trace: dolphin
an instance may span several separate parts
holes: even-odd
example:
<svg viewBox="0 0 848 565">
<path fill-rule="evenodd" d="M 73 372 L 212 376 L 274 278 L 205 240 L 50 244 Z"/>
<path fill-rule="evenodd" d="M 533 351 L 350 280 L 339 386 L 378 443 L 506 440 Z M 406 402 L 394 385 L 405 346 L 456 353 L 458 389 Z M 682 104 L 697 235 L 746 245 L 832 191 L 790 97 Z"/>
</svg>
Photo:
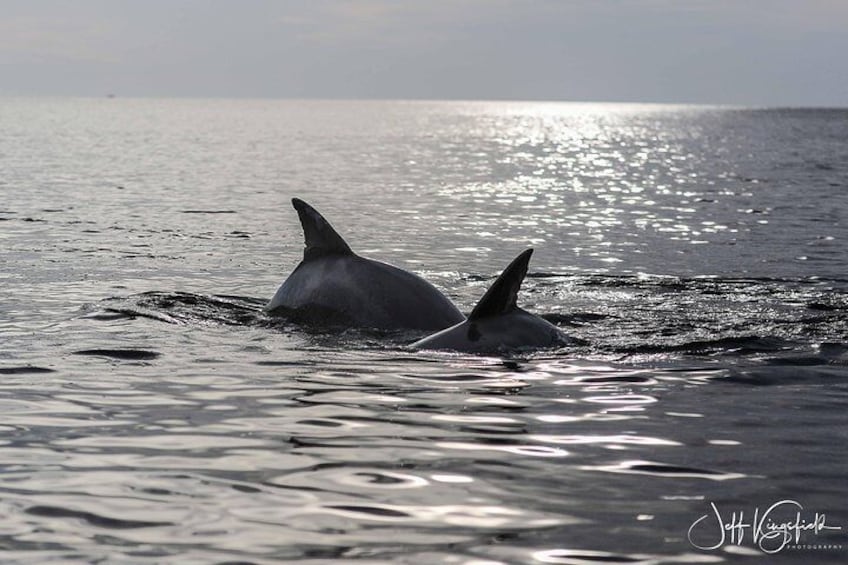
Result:
<svg viewBox="0 0 848 565">
<path fill-rule="evenodd" d="M 489 354 L 521 350 L 526 350 L 565 345 L 575 342 L 557 327 L 545 320 L 518 307 L 517 294 L 527 273 L 529 261 L 533 251 L 532 247 L 518 255 L 501 274 L 480 300 L 466 320 L 418 341 L 410 346 L 415 349 L 440 349 L 479 354 Z"/>
<path fill-rule="evenodd" d="M 390 330 L 410 330 L 433 331 L 445 328 L 462 321 L 464 317 L 448 298 L 428 282 L 416 275 L 388 264 L 358 256 L 322 215 L 303 200 L 292 198 L 292 204 L 298 214 L 306 238 L 303 260 L 281 285 L 265 308 L 270 314 L 283 315 L 304 323 Z"/>
</svg>

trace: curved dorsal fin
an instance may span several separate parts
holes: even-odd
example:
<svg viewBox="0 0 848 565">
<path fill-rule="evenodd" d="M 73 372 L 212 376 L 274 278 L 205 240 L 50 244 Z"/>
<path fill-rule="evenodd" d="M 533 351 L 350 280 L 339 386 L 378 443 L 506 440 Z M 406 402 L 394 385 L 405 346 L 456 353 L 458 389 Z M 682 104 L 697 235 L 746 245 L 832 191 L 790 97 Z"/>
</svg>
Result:
<svg viewBox="0 0 848 565">
<path fill-rule="evenodd" d="M 337 254 L 345 255 L 353 253 L 348 245 L 323 216 L 307 203 L 297 198 L 292 198 L 292 204 L 298 214 L 303 230 L 305 239 L 304 262 L 313 259 L 326 255 Z"/>
<path fill-rule="evenodd" d="M 521 284 L 527 273 L 529 261 L 533 251 L 532 247 L 518 255 L 501 274 L 484 295 L 467 318 L 471 320 L 507 313 L 517 307 L 517 294 L 520 288 Z"/>
</svg>

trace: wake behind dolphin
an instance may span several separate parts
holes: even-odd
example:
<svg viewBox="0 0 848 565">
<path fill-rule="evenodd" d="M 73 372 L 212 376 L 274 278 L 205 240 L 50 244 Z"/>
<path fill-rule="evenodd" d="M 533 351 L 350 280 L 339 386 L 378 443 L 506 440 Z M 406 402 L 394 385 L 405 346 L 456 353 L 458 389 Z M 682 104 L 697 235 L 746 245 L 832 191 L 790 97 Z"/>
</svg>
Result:
<svg viewBox="0 0 848 565">
<path fill-rule="evenodd" d="M 432 331 L 442 329 L 462 321 L 464 317 L 454 305 L 435 287 L 417 275 L 387 264 L 358 256 L 322 215 L 304 201 L 293 197 L 292 204 L 297 212 L 303 228 L 305 239 L 304 258 L 279 288 L 265 309 L 268 313 L 284 315 L 305 323 L 391 330 L 417 330 Z"/>
<path fill-rule="evenodd" d="M 519 350 L 525 350 L 566 345 L 574 341 L 551 323 L 522 309 L 517 306 L 517 294 L 526 275 L 533 249 L 527 249 L 514 259 L 483 296 L 466 320 L 414 343 L 412 347 L 418 349 L 442 349 L 481 354 L 488 354 Z"/>
</svg>

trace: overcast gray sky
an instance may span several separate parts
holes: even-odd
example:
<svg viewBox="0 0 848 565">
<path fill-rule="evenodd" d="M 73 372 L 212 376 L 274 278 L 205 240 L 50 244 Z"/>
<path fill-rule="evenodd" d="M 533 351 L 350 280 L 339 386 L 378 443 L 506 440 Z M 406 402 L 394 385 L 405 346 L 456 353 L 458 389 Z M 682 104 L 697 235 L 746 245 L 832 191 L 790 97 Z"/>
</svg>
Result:
<svg viewBox="0 0 848 565">
<path fill-rule="evenodd" d="M 132 0 L 1 0 L 0 5 L 0 94 L 9 95 L 145 96 L 496 99 L 720 103 L 754 105 L 815 105 L 848 106 L 848 0 Z"/>
</svg>

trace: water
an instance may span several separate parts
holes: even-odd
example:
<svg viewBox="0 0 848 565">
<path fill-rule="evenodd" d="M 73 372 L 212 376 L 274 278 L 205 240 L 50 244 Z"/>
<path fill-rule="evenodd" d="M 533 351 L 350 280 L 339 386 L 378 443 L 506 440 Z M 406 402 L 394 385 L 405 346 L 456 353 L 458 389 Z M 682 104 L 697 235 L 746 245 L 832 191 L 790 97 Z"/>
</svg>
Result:
<svg viewBox="0 0 848 565">
<path fill-rule="evenodd" d="M 848 252 L 848 111 L 586 104 L 148 100 L 2 99 L 0 103 L 0 263 L 0 414 L 0 554 L 3 562 L 201 563 L 357 560 L 370 563 L 512 563 L 843 562 L 846 558 L 845 406 L 848 399 Z M 587 345 L 509 358 L 487 358 L 406 350 L 414 335 L 352 331 L 328 335 L 264 316 L 260 308 L 299 260 L 303 242 L 290 197 L 299 195 L 323 212 L 358 252 L 421 273 L 467 312 L 508 261 L 529 245 L 536 249 L 520 305 L 555 322 Z M 752 539 L 753 531 L 707 551 L 720 534 L 711 502 L 727 522 L 741 511 L 745 522 L 782 499 L 802 503 L 805 520 L 824 513 L 827 530 L 802 532 L 801 543 L 835 545 L 829 548 L 787 547 L 769 558 Z"/>
</svg>

